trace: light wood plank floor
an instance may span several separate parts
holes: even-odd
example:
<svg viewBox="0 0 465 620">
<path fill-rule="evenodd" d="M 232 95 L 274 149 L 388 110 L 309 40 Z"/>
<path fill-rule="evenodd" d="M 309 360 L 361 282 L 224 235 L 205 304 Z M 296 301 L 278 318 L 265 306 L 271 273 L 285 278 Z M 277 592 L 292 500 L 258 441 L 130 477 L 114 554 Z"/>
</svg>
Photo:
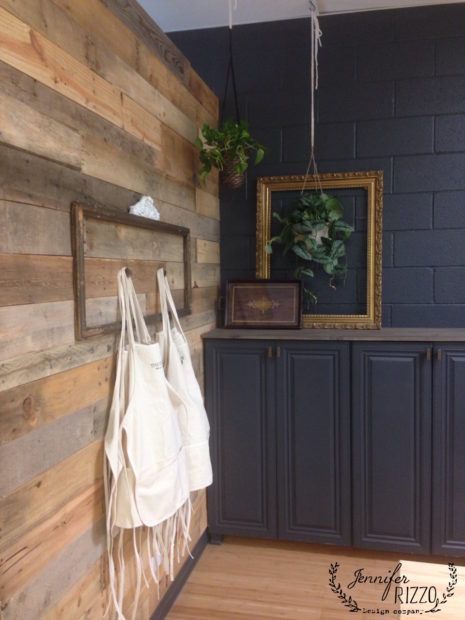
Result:
<svg viewBox="0 0 465 620">
<path fill-rule="evenodd" d="M 409 587 L 410 600 L 417 601 L 426 596 L 435 597 L 434 587 L 440 601 L 452 577 L 447 558 L 427 558 L 402 554 L 366 552 L 297 543 L 286 543 L 229 538 L 220 546 L 208 545 L 168 616 L 168 620 L 271 620 L 275 619 L 300 620 L 341 620 L 354 618 L 354 614 L 342 604 L 337 595 L 331 591 L 328 581 L 330 564 L 339 563 L 334 584 L 340 584 L 347 597 L 352 596 L 360 609 L 357 613 L 359 618 L 403 618 L 423 615 L 435 605 L 428 602 L 405 603 L 405 588 Z M 427 619 L 435 617 L 439 620 L 465 620 L 465 574 L 464 561 L 456 560 L 457 584 L 453 588 L 454 594 L 439 606 L 440 612 L 425 615 Z M 409 580 L 396 585 L 404 588 L 400 602 L 395 600 L 395 583 L 391 588 L 385 601 L 381 600 L 386 584 L 358 583 L 351 589 L 347 587 L 354 579 L 354 570 L 363 569 L 363 574 L 387 576 L 401 562 L 402 566 L 398 575 Z M 372 610 L 390 610 L 383 614 Z"/>
</svg>

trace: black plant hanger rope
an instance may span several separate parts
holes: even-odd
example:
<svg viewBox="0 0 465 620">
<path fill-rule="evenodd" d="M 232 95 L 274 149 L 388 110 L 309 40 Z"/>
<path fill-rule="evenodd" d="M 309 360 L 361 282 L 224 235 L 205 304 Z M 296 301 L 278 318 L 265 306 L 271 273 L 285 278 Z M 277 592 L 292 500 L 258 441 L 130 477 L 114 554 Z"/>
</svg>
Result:
<svg viewBox="0 0 465 620">
<path fill-rule="evenodd" d="M 233 91 L 235 110 L 237 124 L 240 122 L 240 113 L 238 99 L 234 64 L 232 34 L 232 27 L 228 28 L 229 34 L 229 56 L 226 74 L 226 78 L 225 87 L 221 109 L 220 122 L 224 122 L 224 116 L 229 86 L 231 81 Z"/>
</svg>

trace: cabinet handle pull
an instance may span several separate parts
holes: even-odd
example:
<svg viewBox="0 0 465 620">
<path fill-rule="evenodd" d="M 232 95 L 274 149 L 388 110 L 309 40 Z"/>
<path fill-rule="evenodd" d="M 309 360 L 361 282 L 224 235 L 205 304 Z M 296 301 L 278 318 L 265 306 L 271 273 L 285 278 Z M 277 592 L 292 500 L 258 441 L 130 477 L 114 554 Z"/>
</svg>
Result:
<svg viewBox="0 0 465 620">
<path fill-rule="evenodd" d="M 432 348 L 430 347 L 428 347 L 426 353 L 426 357 L 427 361 L 431 361 L 432 357 Z"/>
<path fill-rule="evenodd" d="M 267 351 L 267 356 L 268 358 L 272 358 L 273 356 L 273 351 L 272 346 L 268 346 Z"/>
<path fill-rule="evenodd" d="M 442 361 L 442 351 L 441 349 L 437 349 L 437 361 L 440 362 Z"/>
<path fill-rule="evenodd" d="M 281 351 L 280 346 L 277 346 L 276 351 L 276 357 L 279 358 L 280 358 L 281 354 Z"/>
</svg>

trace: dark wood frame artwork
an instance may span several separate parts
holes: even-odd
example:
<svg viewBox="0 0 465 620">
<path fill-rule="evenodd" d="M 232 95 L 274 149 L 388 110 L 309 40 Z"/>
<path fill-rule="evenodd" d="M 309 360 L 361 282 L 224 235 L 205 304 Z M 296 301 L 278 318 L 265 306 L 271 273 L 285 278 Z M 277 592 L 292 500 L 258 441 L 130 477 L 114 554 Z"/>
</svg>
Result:
<svg viewBox="0 0 465 620">
<path fill-rule="evenodd" d="M 84 247 L 85 233 L 85 221 L 90 219 L 146 229 L 183 237 L 184 289 L 184 306 L 179 312 L 179 316 L 184 316 L 191 313 L 191 302 L 192 298 L 191 277 L 190 230 L 187 228 L 134 215 L 110 208 L 76 202 L 71 204 L 71 222 L 73 253 L 73 282 L 75 298 L 75 333 L 78 340 L 115 332 L 120 328 L 121 323 L 117 322 L 94 327 L 87 326 L 86 317 L 85 257 Z M 145 316 L 146 322 L 153 323 L 160 315 Z"/>
<path fill-rule="evenodd" d="M 299 280 L 279 280 L 258 279 L 254 280 L 231 280 L 227 282 L 226 289 L 225 328 L 257 329 L 300 329 L 301 325 L 302 311 L 302 282 Z M 265 320 L 261 323 L 254 322 L 254 324 L 250 324 L 246 322 L 235 322 L 233 318 L 233 290 L 235 286 L 240 286 L 247 285 L 259 287 L 261 286 L 270 288 L 275 285 L 286 286 L 290 289 L 298 289 L 297 304 L 295 315 L 295 319 L 292 324 L 290 323 L 285 324 L 281 323 L 272 324 Z"/>
</svg>

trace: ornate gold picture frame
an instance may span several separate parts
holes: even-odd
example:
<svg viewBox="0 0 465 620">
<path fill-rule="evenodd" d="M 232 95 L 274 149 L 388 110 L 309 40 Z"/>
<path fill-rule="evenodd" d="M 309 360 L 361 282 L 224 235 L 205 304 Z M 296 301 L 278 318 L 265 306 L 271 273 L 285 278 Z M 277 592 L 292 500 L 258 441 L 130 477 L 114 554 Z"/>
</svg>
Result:
<svg viewBox="0 0 465 620">
<path fill-rule="evenodd" d="M 383 171 L 369 171 L 364 172 L 330 173 L 320 175 L 319 183 L 312 175 L 306 178 L 302 175 L 262 177 L 258 178 L 257 187 L 256 259 L 256 277 L 262 279 L 271 279 L 271 258 L 264 248 L 271 238 L 272 214 L 272 197 L 280 192 L 310 191 L 319 189 L 328 190 L 363 189 L 366 194 L 366 311 L 359 314 L 303 314 L 303 326 L 309 328 L 380 329 L 382 320 L 382 217 L 383 195 Z"/>
</svg>

